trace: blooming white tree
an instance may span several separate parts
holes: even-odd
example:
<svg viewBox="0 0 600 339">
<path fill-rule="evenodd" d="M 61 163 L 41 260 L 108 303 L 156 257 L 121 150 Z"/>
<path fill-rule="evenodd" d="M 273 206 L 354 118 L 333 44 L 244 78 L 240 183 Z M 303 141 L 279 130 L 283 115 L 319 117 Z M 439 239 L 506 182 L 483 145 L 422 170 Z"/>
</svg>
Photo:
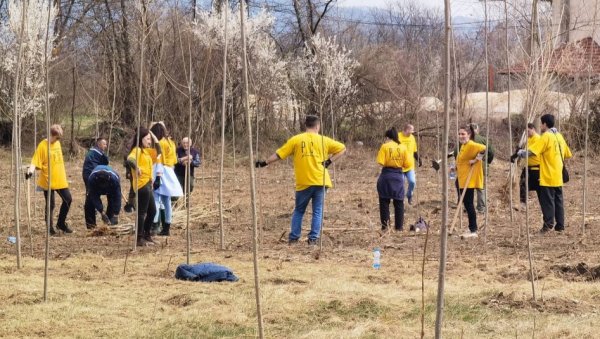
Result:
<svg viewBox="0 0 600 339">
<path fill-rule="evenodd" d="M 0 28 L 0 44 L 4 50 L 5 56 L 0 64 L 4 71 L 15 80 L 20 80 L 18 97 L 17 104 L 20 117 L 30 116 L 42 110 L 45 96 L 44 58 L 51 59 L 54 33 L 52 29 L 57 10 L 53 0 L 34 0 L 27 1 L 11 0 L 8 4 L 9 21 Z M 47 23 L 50 22 L 49 40 L 46 45 Z M 49 1 L 53 2 L 52 9 L 48 11 Z M 21 50 L 21 56 L 19 59 L 19 43 Z M 15 79 L 18 72 L 19 78 Z"/>
<path fill-rule="evenodd" d="M 274 16 L 264 9 L 258 13 L 246 19 L 246 27 L 248 62 L 249 66 L 250 88 L 255 100 L 265 99 L 271 102 L 278 100 L 285 100 L 289 95 L 286 61 L 278 54 L 275 42 L 270 34 L 275 20 Z M 225 38 L 224 11 L 228 11 L 227 18 L 228 70 L 238 74 L 242 73 L 242 57 L 240 19 L 239 10 L 225 5 L 218 11 L 199 11 L 197 17 L 197 23 L 194 30 L 201 46 L 215 50 L 222 50 L 225 44 Z M 235 88 L 235 81 L 228 87 Z M 232 78 L 232 80 L 241 79 L 241 76 Z"/>
<path fill-rule="evenodd" d="M 334 106 L 338 110 L 343 104 L 347 103 L 349 98 L 356 93 L 356 87 L 352 82 L 352 77 L 359 63 L 353 59 L 349 50 L 338 44 L 335 37 L 324 37 L 318 34 L 311 38 L 304 48 L 303 53 L 290 63 L 290 77 L 295 96 L 309 106 L 308 113 L 315 113 L 327 117 Z"/>
</svg>

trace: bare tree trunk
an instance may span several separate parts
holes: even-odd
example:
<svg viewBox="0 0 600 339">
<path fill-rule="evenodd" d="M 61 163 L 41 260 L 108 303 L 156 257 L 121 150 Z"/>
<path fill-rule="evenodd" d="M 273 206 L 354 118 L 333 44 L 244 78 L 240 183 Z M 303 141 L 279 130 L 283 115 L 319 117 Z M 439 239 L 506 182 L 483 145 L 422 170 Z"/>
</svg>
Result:
<svg viewBox="0 0 600 339">
<path fill-rule="evenodd" d="M 72 155 L 76 154 L 75 153 L 75 138 L 74 134 L 75 114 L 76 87 L 75 69 L 75 63 L 72 68 L 72 94 L 71 117 L 70 146 L 69 153 Z M 96 126 L 97 126 L 97 118 L 96 120 Z M 96 127 L 96 131 L 97 131 L 97 127 Z"/>
<path fill-rule="evenodd" d="M 442 180 L 442 219 L 440 241 L 440 260 L 438 276 L 437 307 L 436 311 L 435 338 L 440 339 L 442 336 L 442 329 L 444 309 L 444 297 L 447 253 L 448 221 L 448 179 Z M 444 67 L 445 84 L 444 101 L 444 116 L 443 149 L 448 150 L 449 124 L 450 79 L 450 37 L 451 27 L 450 0 L 445 0 L 445 44 Z M 442 155 L 442 168 L 447 169 L 447 157 Z"/>
<path fill-rule="evenodd" d="M 229 5 L 225 4 L 226 8 L 222 8 L 222 12 L 224 16 L 224 39 L 223 62 L 223 73 L 221 119 L 221 155 L 220 160 L 219 183 L 219 216 L 220 238 L 220 249 L 225 250 L 224 227 L 223 202 L 224 204 L 223 194 L 224 166 L 225 146 L 225 132 L 226 116 L 227 94 L 227 62 L 228 40 L 228 19 Z"/>
<path fill-rule="evenodd" d="M 255 292 L 257 313 L 258 329 L 259 338 L 264 339 L 264 334 L 260 293 L 260 286 L 258 260 L 258 233 L 257 216 L 255 176 L 254 157 L 252 143 L 252 128 L 249 107 L 249 95 L 248 72 L 248 68 L 245 25 L 245 2 L 241 0 L 240 5 L 241 29 L 242 48 L 243 58 L 242 56 L 243 72 L 244 90 L 243 94 L 247 128 L 249 153 L 249 166 L 250 178 L 252 219 L 253 227 L 253 254 L 254 274 Z"/>
<path fill-rule="evenodd" d="M 506 46 L 505 50 L 506 56 L 506 60 L 508 72 L 507 81 L 508 81 L 507 88 L 507 106 L 508 116 L 509 148 L 512 152 L 513 145 L 512 143 L 513 139 L 512 132 L 511 109 L 511 72 L 510 70 L 511 66 L 510 61 L 509 44 L 508 11 L 508 0 L 504 0 L 505 20 L 505 34 Z M 509 196 L 510 204 L 509 202 L 510 219 L 511 225 L 514 225 L 513 198 L 513 184 L 512 186 L 513 171 L 515 167 L 512 162 L 510 163 L 509 172 L 509 176 L 511 179 L 509 186 Z M 519 237 L 521 233 L 519 230 Z"/>
<path fill-rule="evenodd" d="M 51 188 L 52 170 L 50 146 L 50 128 L 51 124 L 50 109 L 49 64 L 48 51 L 50 36 L 50 14 L 52 10 L 52 2 L 48 1 L 48 17 L 46 25 L 46 33 L 44 47 L 44 70 L 45 92 L 45 100 L 47 139 L 48 144 L 47 151 L 47 156 L 48 162 L 47 166 L 48 176 L 48 199 L 46 199 L 46 231 L 45 248 L 44 271 L 43 299 L 47 303 L 48 285 L 49 252 L 50 227 L 52 227 L 51 222 L 51 215 L 50 211 L 51 203 Z"/>
<path fill-rule="evenodd" d="M 23 61 L 24 45 L 23 41 L 25 33 L 25 29 L 27 8 L 27 3 L 23 2 L 21 17 L 21 25 L 19 35 L 18 53 L 15 73 L 13 99 L 13 131 L 12 137 L 13 151 L 12 156 L 14 169 L 14 217 L 16 236 L 16 256 L 17 268 L 22 268 L 21 244 L 20 225 L 20 168 L 21 164 L 20 129 L 21 114 L 19 101 L 20 85 L 22 83 L 21 76 L 22 65 Z"/>
</svg>

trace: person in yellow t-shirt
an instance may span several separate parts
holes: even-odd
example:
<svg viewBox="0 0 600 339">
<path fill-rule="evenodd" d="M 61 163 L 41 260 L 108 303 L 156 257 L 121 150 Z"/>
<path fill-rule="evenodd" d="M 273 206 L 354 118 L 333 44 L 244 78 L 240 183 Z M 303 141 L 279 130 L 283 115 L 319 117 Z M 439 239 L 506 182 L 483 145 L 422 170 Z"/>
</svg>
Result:
<svg viewBox="0 0 600 339">
<path fill-rule="evenodd" d="M 174 171 L 174 167 L 177 162 L 176 149 L 175 144 L 169 136 L 169 133 L 162 121 L 152 124 L 151 131 L 159 141 L 160 147 L 162 151 L 162 155 L 159 160 L 160 165 L 155 166 L 157 174 L 160 172 L 161 180 L 161 185 L 159 189 L 154 190 L 154 199 L 157 212 L 154 217 L 153 226 L 151 230 L 152 235 L 169 236 L 172 222 L 172 197 L 179 197 L 183 195 L 182 189 L 179 183 L 176 175 Z M 162 221 L 162 230 L 159 232 L 160 225 L 159 221 Z M 151 148 L 150 152 L 155 152 Z"/>
<path fill-rule="evenodd" d="M 41 141 L 37 147 L 26 175 L 26 179 L 30 178 L 36 170 L 40 170 L 40 175 L 36 184 L 44 191 L 44 195 L 46 202 L 45 206 L 47 206 L 48 198 L 50 199 L 50 210 L 45 209 L 46 221 L 49 217 L 49 233 L 55 236 L 56 232 L 53 226 L 53 213 L 55 205 L 54 192 L 58 194 L 62 200 L 57 222 L 56 227 L 66 233 L 71 233 L 73 232 L 69 227 L 66 220 L 72 201 L 70 190 L 69 192 L 65 167 L 60 140 L 64 134 L 61 125 L 55 124 L 50 127 L 50 137 Z M 50 147 L 50 161 L 48 161 L 48 147 Z M 50 165 L 50 174 L 49 172 L 48 165 Z"/>
<path fill-rule="evenodd" d="M 309 202 L 312 200 L 312 208 L 313 212 L 311 230 L 308 236 L 308 245 L 315 245 L 320 235 L 325 189 L 332 187 L 327 167 L 345 153 L 345 148 L 344 144 L 319 134 L 320 126 L 319 117 L 312 115 L 307 115 L 305 121 L 306 132 L 297 135 L 291 138 L 265 161 L 256 161 L 256 167 L 263 167 L 282 159 L 293 156 L 293 160 L 296 185 L 295 207 L 292 217 L 289 238 L 289 244 L 297 243 L 301 236 L 302 219 Z"/>
<path fill-rule="evenodd" d="M 142 127 L 134 137 L 129 155 L 127 157 L 126 163 L 132 171 L 132 184 L 137 194 L 138 207 L 138 222 L 137 246 L 148 246 L 156 244 L 151 236 L 150 232 L 156 211 L 153 195 L 153 190 L 160 188 L 161 184 L 160 175 L 153 180 L 153 164 L 157 163 L 162 152 L 158 140 L 151 131 Z M 153 141 L 156 152 L 154 157 L 150 151 Z"/>
<path fill-rule="evenodd" d="M 380 218 L 382 231 L 387 231 L 390 221 L 390 212 L 389 208 L 390 200 L 393 201 L 395 216 L 395 231 L 403 231 L 404 209 L 404 179 L 403 168 L 407 166 L 413 156 L 408 150 L 406 146 L 400 142 L 396 128 L 392 127 L 385 132 L 386 140 L 379 149 L 377 156 L 377 163 L 382 166 L 382 170 L 377 182 L 377 188 L 379 200 Z"/>
<path fill-rule="evenodd" d="M 409 205 L 411 205 L 416 184 L 416 180 L 415 165 L 418 161 L 419 168 L 422 164 L 422 162 L 418 154 L 418 150 L 416 138 L 414 136 L 414 126 L 410 124 L 406 124 L 404 127 L 402 132 L 398 134 L 398 138 L 401 144 L 405 145 L 409 154 L 406 165 L 403 167 L 403 171 L 405 178 L 408 183 L 408 188 L 406 194 Z"/>
<path fill-rule="evenodd" d="M 528 157 L 526 167 L 524 167 L 520 175 L 519 185 L 520 193 L 521 210 L 525 210 L 525 205 L 527 201 L 527 191 L 535 191 L 539 200 L 539 184 L 540 162 L 537 156 L 533 155 Z M 527 123 L 527 136 L 528 134 L 527 144 L 530 146 L 537 142 L 541 137 L 536 131 L 534 123 Z M 510 158 L 511 162 L 514 162 L 518 157 L 518 150 Z"/>
<path fill-rule="evenodd" d="M 459 188 L 459 194 L 463 194 L 463 191 L 466 191 L 463 199 L 463 204 L 468 216 L 468 222 L 469 232 L 461 236 L 464 238 L 477 237 L 477 214 L 474 204 L 475 190 L 483 188 L 484 182 L 484 178 L 482 160 L 485 154 L 486 146 L 474 141 L 475 133 L 471 125 L 460 127 L 458 131 L 458 135 L 461 146 L 456 159 L 457 180 Z M 472 171 L 471 177 L 469 179 L 469 171 Z"/>
<path fill-rule="evenodd" d="M 564 222 L 564 210 L 562 186 L 563 186 L 563 176 L 564 160 L 572 157 L 572 154 L 563 136 L 559 133 L 555 127 L 555 117 L 551 114 L 545 114 L 541 116 L 541 124 L 540 128 L 542 132 L 540 139 L 533 144 L 530 144 L 527 151 L 521 149 L 518 153 L 518 157 L 523 157 L 535 155 L 539 159 L 540 165 L 539 194 L 539 201 L 543 216 L 543 226 L 540 232 L 545 233 L 553 229 L 558 232 L 563 232 L 565 227 Z"/>
</svg>

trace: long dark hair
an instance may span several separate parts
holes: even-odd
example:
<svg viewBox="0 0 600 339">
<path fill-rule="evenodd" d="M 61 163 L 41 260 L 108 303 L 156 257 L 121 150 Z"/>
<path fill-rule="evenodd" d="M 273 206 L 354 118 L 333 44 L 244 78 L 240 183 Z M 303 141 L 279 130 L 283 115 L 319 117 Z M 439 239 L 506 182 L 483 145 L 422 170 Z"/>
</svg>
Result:
<svg viewBox="0 0 600 339">
<path fill-rule="evenodd" d="M 156 136 L 158 140 L 160 140 L 167 136 L 167 132 L 165 126 L 164 126 L 160 123 L 155 123 L 150 129 L 155 136 Z"/>
<path fill-rule="evenodd" d="M 470 123 L 469 125 L 464 125 L 460 127 L 459 128 L 460 131 L 462 129 L 469 132 L 470 134 L 469 140 L 474 140 L 475 136 L 475 132 L 473 127 Z"/>
<path fill-rule="evenodd" d="M 385 137 L 386 137 L 392 140 L 398 144 L 400 144 L 400 142 L 398 136 L 398 132 L 396 128 L 394 127 L 392 127 L 385 132 Z"/>
<path fill-rule="evenodd" d="M 139 136 L 136 131 L 136 133 L 133 138 L 131 142 L 131 146 L 130 151 L 131 151 L 136 147 L 144 148 L 143 147 L 142 139 L 147 136 L 150 132 L 147 128 L 143 127 L 140 127 L 139 132 Z"/>
</svg>

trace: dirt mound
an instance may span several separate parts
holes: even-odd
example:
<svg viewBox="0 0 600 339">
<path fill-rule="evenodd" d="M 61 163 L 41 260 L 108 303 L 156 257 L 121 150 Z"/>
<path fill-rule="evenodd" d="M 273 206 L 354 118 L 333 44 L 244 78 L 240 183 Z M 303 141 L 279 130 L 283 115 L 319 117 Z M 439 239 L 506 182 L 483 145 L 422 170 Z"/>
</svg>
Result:
<svg viewBox="0 0 600 339">
<path fill-rule="evenodd" d="M 492 308 L 507 311 L 511 311 L 516 309 L 535 310 L 542 312 L 561 314 L 578 314 L 587 312 L 591 309 L 590 305 L 581 302 L 577 300 L 554 297 L 535 301 L 528 296 L 522 295 L 517 297 L 514 292 L 506 295 L 501 291 L 490 298 L 482 301 L 482 304 Z"/>
<path fill-rule="evenodd" d="M 186 307 L 191 305 L 195 303 L 197 300 L 186 294 L 177 294 L 179 295 L 174 295 L 162 301 L 167 304 L 179 307 Z"/>
<path fill-rule="evenodd" d="M 590 266 L 582 261 L 576 265 L 571 265 L 565 264 L 552 266 L 551 269 L 553 271 L 560 277 L 566 280 L 571 281 L 596 281 L 600 280 L 600 266 Z"/>
</svg>

